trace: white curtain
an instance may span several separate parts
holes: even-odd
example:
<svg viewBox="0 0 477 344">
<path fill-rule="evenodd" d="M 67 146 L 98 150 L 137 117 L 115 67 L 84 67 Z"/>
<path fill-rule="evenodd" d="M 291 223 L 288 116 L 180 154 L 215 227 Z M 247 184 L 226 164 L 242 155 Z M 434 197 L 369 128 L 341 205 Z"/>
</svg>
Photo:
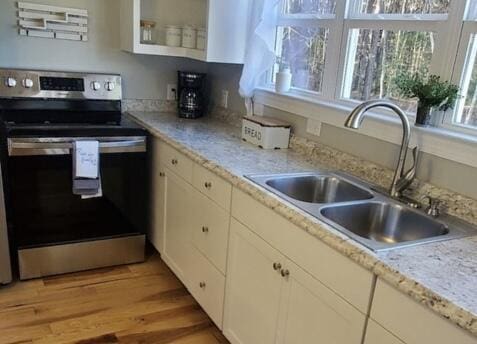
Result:
<svg viewBox="0 0 477 344">
<path fill-rule="evenodd" d="M 253 97 L 255 89 L 261 80 L 265 72 L 271 68 L 275 60 L 275 39 L 279 9 L 281 0 L 252 0 L 251 16 L 249 22 L 249 34 L 243 70 L 240 82 L 240 94 L 245 100 L 247 115 L 253 115 Z"/>
</svg>

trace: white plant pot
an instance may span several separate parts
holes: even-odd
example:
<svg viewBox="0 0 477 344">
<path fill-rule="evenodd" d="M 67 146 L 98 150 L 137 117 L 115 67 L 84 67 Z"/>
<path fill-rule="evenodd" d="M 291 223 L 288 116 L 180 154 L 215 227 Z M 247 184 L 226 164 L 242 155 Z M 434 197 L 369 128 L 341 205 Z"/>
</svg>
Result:
<svg viewBox="0 0 477 344">
<path fill-rule="evenodd" d="M 292 75 L 289 69 L 285 69 L 285 70 L 276 73 L 276 78 L 275 89 L 277 93 L 288 93 L 291 87 Z"/>
</svg>

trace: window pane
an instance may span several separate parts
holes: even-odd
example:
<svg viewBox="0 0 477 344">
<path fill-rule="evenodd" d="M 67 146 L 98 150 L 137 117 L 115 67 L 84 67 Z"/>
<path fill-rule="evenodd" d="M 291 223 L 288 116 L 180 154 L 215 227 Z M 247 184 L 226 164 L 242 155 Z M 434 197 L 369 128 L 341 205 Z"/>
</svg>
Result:
<svg viewBox="0 0 477 344">
<path fill-rule="evenodd" d="M 448 13 L 450 2 L 450 0 L 433 0 L 429 1 L 419 0 L 356 0 L 359 7 L 358 13 L 365 14 L 444 14 Z"/>
<path fill-rule="evenodd" d="M 461 86 L 462 94 L 464 98 L 460 100 L 459 105 L 457 108 L 456 115 L 454 119 L 454 123 L 473 127 L 477 127 L 477 61 L 476 57 L 477 53 L 477 36 L 474 34 L 470 45 L 468 57 L 468 64 L 465 71 L 463 85 Z"/>
<path fill-rule="evenodd" d="M 396 31 L 361 29 L 353 29 L 350 33 L 349 58 L 346 72 L 343 93 L 343 97 L 359 100 L 386 98 L 398 103 L 405 111 L 415 111 L 417 101 L 401 99 L 397 96 L 396 87 L 393 81 L 400 71 L 406 71 L 412 74 L 417 73 L 427 76 L 433 52 L 435 34 L 428 32 Z"/>
<path fill-rule="evenodd" d="M 281 56 L 281 61 L 289 66 L 292 74 L 292 86 L 303 89 L 320 92 L 322 88 L 322 84 L 328 34 L 329 29 L 319 28 L 293 27 L 282 27 L 278 29 L 278 38 L 277 47 L 278 55 Z"/>
<path fill-rule="evenodd" d="M 334 14 L 335 12 L 336 0 L 284 0 L 284 13 L 289 14 Z"/>
</svg>

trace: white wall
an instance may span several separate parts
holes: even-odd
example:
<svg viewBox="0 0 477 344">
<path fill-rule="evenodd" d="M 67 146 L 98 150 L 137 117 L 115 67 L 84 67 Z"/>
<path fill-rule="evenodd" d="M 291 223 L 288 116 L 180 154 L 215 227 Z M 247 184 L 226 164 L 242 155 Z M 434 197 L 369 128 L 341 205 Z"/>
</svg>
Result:
<svg viewBox="0 0 477 344">
<path fill-rule="evenodd" d="M 105 72 L 119 73 L 123 76 L 124 86 L 124 98 L 165 99 L 167 83 L 176 83 L 177 76 L 175 71 L 180 70 L 206 71 L 207 64 L 186 59 L 151 56 L 135 55 L 120 51 L 119 22 L 119 0 L 29 0 L 37 3 L 88 9 L 90 18 L 89 27 L 89 42 L 82 42 L 28 37 L 18 35 L 18 30 L 16 26 L 16 0 L 1 0 L 0 5 L 0 68 L 49 69 L 53 70 L 76 71 Z"/>
</svg>

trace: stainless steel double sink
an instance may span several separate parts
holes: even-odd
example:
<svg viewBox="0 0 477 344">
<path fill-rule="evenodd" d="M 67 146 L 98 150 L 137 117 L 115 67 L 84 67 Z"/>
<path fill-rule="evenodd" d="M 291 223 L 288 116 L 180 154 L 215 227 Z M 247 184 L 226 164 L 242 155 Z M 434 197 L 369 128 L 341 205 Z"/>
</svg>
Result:
<svg viewBox="0 0 477 344">
<path fill-rule="evenodd" d="M 379 251 L 437 241 L 448 240 L 477 234 L 476 229 L 472 226 L 456 218 L 446 215 L 442 215 L 437 219 L 429 216 L 423 212 L 409 207 L 373 189 L 372 185 L 342 173 L 334 172 L 313 172 L 305 173 L 262 175 L 249 175 L 245 177 L 305 211 L 374 251 Z"/>
</svg>

